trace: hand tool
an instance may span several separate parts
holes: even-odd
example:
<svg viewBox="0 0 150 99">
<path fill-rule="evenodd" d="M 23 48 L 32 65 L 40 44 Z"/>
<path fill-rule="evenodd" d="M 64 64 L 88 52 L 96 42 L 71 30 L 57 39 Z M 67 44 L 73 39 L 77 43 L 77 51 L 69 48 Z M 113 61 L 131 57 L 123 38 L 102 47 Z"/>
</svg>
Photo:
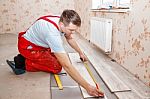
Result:
<svg viewBox="0 0 150 99">
<path fill-rule="evenodd" d="M 84 60 L 81 58 L 80 57 L 81 61 L 85 64 L 84 65 L 92 79 L 95 84 L 97 89 L 100 90 L 99 84 L 98 86 L 98 84 L 91 71 L 86 61 L 85 63 Z M 101 91 L 100 91 L 101 93 L 99 97 L 103 98 L 104 97 L 104 93 Z"/>
<path fill-rule="evenodd" d="M 54 77 L 56 81 L 57 85 L 59 89 L 59 90 L 63 90 L 63 88 L 62 83 L 58 74 L 54 74 Z"/>
</svg>

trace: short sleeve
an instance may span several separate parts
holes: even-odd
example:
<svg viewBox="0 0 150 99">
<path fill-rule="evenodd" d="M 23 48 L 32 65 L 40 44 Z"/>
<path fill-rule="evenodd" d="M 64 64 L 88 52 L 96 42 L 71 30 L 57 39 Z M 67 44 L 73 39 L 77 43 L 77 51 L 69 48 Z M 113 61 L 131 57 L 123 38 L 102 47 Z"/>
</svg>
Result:
<svg viewBox="0 0 150 99">
<path fill-rule="evenodd" d="M 63 43 L 61 37 L 62 36 L 56 35 L 51 35 L 46 38 L 47 43 L 51 49 L 51 51 L 55 53 L 55 52 L 58 53 L 65 53 L 64 46 L 63 48 Z"/>
</svg>

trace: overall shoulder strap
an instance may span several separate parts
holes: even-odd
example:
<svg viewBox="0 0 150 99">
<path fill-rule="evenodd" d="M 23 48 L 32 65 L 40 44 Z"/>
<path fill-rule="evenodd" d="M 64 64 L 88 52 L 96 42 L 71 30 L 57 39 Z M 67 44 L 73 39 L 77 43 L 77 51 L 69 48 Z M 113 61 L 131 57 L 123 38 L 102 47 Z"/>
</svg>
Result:
<svg viewBox="0 0 150 99">
<path fill-rule="evenodd" d="M 53 21 L 47 18 L 48 17 L 54 17 L 61 18 L 58 16 L 46 15 L 48 16 L 43 16 L 36 20 L 32 25 L 37 21 L 41 19 L 42 19 L 51 23 L 59 30 L 59 28 L 57 24 Z M 25 31 L 26 32 L 29 28 Z"/>
<path fill-rule="evenodd" d="M 51 23 L 59 30 L 58 25 L 53 21 L 47 18 L 48 17 L 56 17 L 61 18 L 59 16 L 55 16 L 47 15 L 49 16 L 44 16 L 39 18 L 38 20 L 42 19 Z"/>
</svg>

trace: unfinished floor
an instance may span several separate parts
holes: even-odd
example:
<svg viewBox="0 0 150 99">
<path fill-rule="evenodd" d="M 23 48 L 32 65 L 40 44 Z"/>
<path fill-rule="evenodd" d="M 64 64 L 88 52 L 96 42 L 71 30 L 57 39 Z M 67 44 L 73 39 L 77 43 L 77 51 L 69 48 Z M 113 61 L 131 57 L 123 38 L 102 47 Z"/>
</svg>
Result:
<svg viewBox="0 0 150 99">
<path fill-rule="evenodd" d="M 33 72 L 35 73 L 28 72 L 22 75 L 14 75 L 13 73 L 5 61 L 7 59 L 13 60 L 14 55 L 18 54 L 17 49 L 17 35 L 15 34 L 1 34 L 0 37 L 0 99 L 83 99 L 83 97 L 80 89 L 78 85 L 75 81 L 73 81 L 69 75 L 60 75 L 64 88 L 64 90 L 58 90 L 57 86 L 54 79 L 53 74 L 46 73 L 42 72 Z M 84 52 L 88 57 L 90 61 L 89 65 L 94 75 L 98 82 L 101 86 L 101 88 L 105 93 L 107 99 L 118 99 L 116 98 L 123 99 L 150 99 L 150 88 L 145 85 L 139 80 L 137 79 L 131 74 L 119 65 L 117 63 L 110 61 L 112 60 L 102 53 L 102 52 L 85 40 L 79 35 L 74 35 L 75 39 L 77 40 L 79 45 Z M 96 67 L 99 63 L 98 61 L 96 65 L 94 62 L 96 61 L 95 59 L 101 60 L 101 65 L 106 65 L 107 68 L 104 70 L 112 70 L 112 74 L 113 73 L 128 86 L 131 90 L 129 91 L 116 91 L 112 92 L 106 83 L 103 75 L 100 74 Z M 66 44 L 65 45 L 66 51 L 69 53 L 75 52 Z M 87 98 L 90 99 L 99 99 L 97 98 Z M 66 71 L 61 71 L 64 72 Z"/>
</svg>

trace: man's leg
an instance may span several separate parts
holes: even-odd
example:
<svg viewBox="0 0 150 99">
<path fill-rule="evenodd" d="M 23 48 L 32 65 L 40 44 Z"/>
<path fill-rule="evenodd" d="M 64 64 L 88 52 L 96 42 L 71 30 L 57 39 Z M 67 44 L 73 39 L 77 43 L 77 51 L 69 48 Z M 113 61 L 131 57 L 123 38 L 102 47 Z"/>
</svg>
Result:
<svg viewBox="0 0 150 99">
<path fill-rule="evenodd" d="M 46 72 L 57 73 L 61 71 L 62 67 L 57 60 L 57 59 L 50 51 L 50 50 L 33 51 L 27 51 L 26 49 L 26 56 L 24 55 L 26 57 L 25 64 L 26 62 L 25 66 L 26 64 L 26 70 L 29 71 L 33 72 L 38 71 L 42 71 Z"/>
</svg>

